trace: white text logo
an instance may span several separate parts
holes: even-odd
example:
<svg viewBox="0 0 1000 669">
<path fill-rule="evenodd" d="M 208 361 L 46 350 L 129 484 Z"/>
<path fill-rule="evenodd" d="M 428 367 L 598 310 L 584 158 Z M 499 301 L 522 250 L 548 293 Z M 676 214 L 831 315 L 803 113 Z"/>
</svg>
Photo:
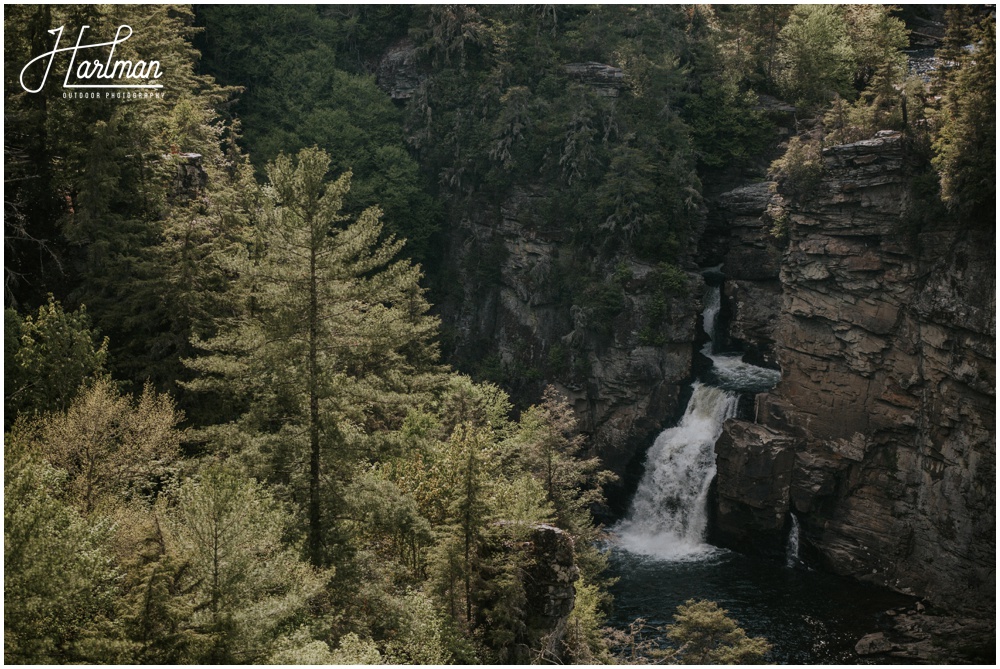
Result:
<svg viewBox="0 0 1000 669">
<path fill-rule="evenodd" d="M 81 44 L 85 32 L 90 26 L 85 24 L 81 29 L 75 46 L 59 48 L 64 26 L 47 31 L 57 37 L 53 50 L 36 57 L 26 64 L 20 73 L 20 82 L 24 90 L 29 93 L 39 93 L 45 85 L 56 54 L 70 52 L 70 58 L 63 87 L 73 89 L 161 89 L 164 85 L 157 83 L 126 83 L 130 81 L 141 81 L 158 80 L 162 75 L 159 61 L 155 60 L 145 61 L 113 60 L 115 48 L 130 38 L 133 30 L 127 25 L 120 25 L 113 41 L 93 44 Z M 37 88 L 30 88 L 25 83 L 25 73 L 37 63 L 44 65 L 45 69 Z M 104 63 L 98 58 L 77 61 L 78 55 L 85 50 L 102 48 L 110 46 L 110 50 Z M 71 77 L 76 76 L 71 84 Z"/>
</svg>

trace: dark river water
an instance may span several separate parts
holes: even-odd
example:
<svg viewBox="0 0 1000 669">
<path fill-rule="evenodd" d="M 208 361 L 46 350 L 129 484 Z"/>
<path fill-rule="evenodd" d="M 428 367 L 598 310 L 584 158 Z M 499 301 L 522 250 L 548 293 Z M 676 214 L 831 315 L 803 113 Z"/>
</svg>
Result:
<svg viewBox="0 0 1000 669">
<path fill-rule="evenodd" d="M 715 555 L 689 561 L 668 561 L 644 556 L 613 548 L 610 553 L 611 563 L 610 574 L 620 579 L 612 589 L 615 598 L 615 608 L 611 622 L 613 626 L 626 629 L 631 621 L 642 616 L 649 625 L 660 626 L 673 622 L 672 616 L 677 606 L 692 598 L 716 601 L 751 636 L 764 636 L 774 647 L 764 661 L 782 664 L 857 664 L 863 662 L 854 651 L 855 644 L 863 635 L 878 630 L 878 618 L 885 610 L 912 602 L 911 598 L 835 576 L 802 568 L 789 568 L 779 563 L 719 549 Z"/>
</svg>

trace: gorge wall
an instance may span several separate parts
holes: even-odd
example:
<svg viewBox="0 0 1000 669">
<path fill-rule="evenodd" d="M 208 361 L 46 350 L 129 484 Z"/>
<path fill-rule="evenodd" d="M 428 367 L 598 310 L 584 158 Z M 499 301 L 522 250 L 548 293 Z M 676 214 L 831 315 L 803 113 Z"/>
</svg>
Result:
<svg viewBox="0 0 1000 669">
<path fill-rule="evenodd" d="M 474 369 L 487 354 L 508 381 L 504 384 L 525 402 L 537 401 L 545 384 L 553 384 L 568 397 L 593 452 L 615 473 L 625 477 L 636 456 L 680 409 L 680 392 L 690 379 L 695 346 L 698 339 L 703 280 L 694 270 L 682 274 L 681 286 L 664 287 L 661 268 L 625 256 L 601 260 L 576 252 L 559 230 L 545 226 L 545 191 L 517 188 L 497 207 L 485 203 L 451 229 L 447 243 L 450 261 L 459 267 L 450 298 L 439 306 L 460 369 Z M 582 274 L 607 277 L 605 281 L 581 290 Z"/>
<path fill-rule="evenodd" d="M 717 446 L 719 469 L 715 505 L 717 539 L 734 546 L 751 540 L 762 550 L 780 550 L 793 512 L 801 522 L 801 542 L 810 557 L 835 572 L 924 597 L 951 610 L 995 611 L 995 233 L 991 222 L 974 229 L 939 222 L 918 230 L 907 224 L 907 212 L 922 204 L 911 200 L 906 141 L 899 133 L 882 132 L 873 139 L 823 150 L 823 180 L 806 196 L 765 198 L 738 192 L 727 196 L 732 216 L 744 219 L 743 230 L 769 234 L 772 228 L 787 235 L 777 295 L 773 276 L 747 277 L 737 266 L 728 290 L 733 316 L 732 338 L 750 338 L 762 357 L 774 351 L 783 376 L 775 390 L 757 397 L 756 424 L 731 420 Z M 762 237 L 748 247 L 767 248 Z"/>
</svg>

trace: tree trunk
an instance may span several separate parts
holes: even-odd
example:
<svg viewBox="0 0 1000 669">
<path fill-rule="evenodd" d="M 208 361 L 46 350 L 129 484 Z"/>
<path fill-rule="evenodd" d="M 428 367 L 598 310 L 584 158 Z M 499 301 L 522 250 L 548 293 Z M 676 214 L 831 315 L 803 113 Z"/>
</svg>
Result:
<svg viewBox="0 0 1000 669">
<path fill-rule="evenodd" d="M 318 297 L 317 292 L 316 257 L 317 251 L 314 239 L 310 249 L 310 291 L 308 335 L 309 343 L 308 376 L 309 400 L 310 466 L 309 493 L 309 553 L 312 564 L 320 567 L 323 561 L 321 527 L 320 486 L 320 452 L 317 345 L 318 329 Z"/>
</svg>

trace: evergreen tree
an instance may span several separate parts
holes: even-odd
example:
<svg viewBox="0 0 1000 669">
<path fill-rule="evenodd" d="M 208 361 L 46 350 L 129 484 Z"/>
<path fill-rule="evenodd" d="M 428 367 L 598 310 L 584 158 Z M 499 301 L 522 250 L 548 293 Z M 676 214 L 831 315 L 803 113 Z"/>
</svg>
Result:
<svg viewBox="0 0 1000 669">
<path fill-rule="evenodd" d="M 176 6 L 75 5 L 17 9 L 4 17 L 10 41 L 5 41 L 5 115 L 17 132 L 5 137 L 7 152 L 14 158 L 5 169 L 5 180 L 11 183 L 11 197 L 5 200 L 13 263 L 8 269 L 8 302 L 35 303 L 46 289 L 73 305 L 86 304 L 95 324 L 110 338 L 112 372 L 139 385 L 149 379 L 161 390 L 170 389 L 183 372 L 178 359 L 187 353 L 191 331 L 204 335 L 205 311 L 217 308 L 224 285 L 214 258 L 220 248 L 232 243 L 249 215 L 233 195 L 237 188 L 247 191 L 239 154 L 232 142 L 232 128 L 219 123 L 218 110 L 234 92 L 195 72 L 198 54 L 190 45 L 194 32 L 190 7 Z M 89 25 L 85 40 L 110 39 L 121 24 L 136 26 L 136 35 L 115 48 L 116 58 L 159 62 L 163 75 L 163 98 L 91 101 L 78 104 L 54 103 L 67 59 L 57 57 L 46 86 L 38 93 L 26 93 L 19 84 L 20 68 L 33 57 L 53 47 L 49 29 L 65 24 L 68 33 Z M 49 253 L 34 248 L 43 242 Z"/>
<path fill-rule="evenodd" d="M 410 10 L 404 7 L 376 10 L 364 8 L 296 5 L 274 6 L 205 5 L 197 8 L 198 22 L 213 27 L 198 38 L 205 55 L 202 68 L 223 83 L 244 87 L 231 112 L 241 119 L 245 130 L 242 142 L 260 172 L 282 152 L 292 154 L 316 144 L 331 155 L 335 172 L 352 171 L 352 190 L 345 196 L 344 211 L 353 216 L 376 203 L 386 214 L 386 230 L 407 242 L 403 252 L 415 261 L 425 263 L 435 254 L 430 242 L 439 225 L 439 212 L 415 160 L 406 152 L 400 111 L 369 75 L 371 65 L 348 71 L 340 61 L 349 61 L 344 51 L 352 43 L 354 50 L 370 51 L 376 44 L 406 33 L 402 23 Z M 376 32 L 376 23 L 388 27 L 390 32 L 370 35 L 364 44 L 357 44 L 359 33 Z"/>
<path fill-rule="evenodd" d="M 257 461 L 267 479 L 289 487 L 293 499 L 305 508 L 310 559 L 317 565 L 327 562 L 331 510 L 322 508 L 338 499 L 351 462 L 372 452 L 368 435 L 400 424 L 405 404 L 433 384 L 437 351 L 432 341 L 438 321 L 428 316 L 418 268 L 405 261 L 394 261 L 403 243 L 392 238 L 381 242 L 381 212 L 374 207 L 366 210 L 350 225 L 341 210 L 350 185 L 350 172 L 329 183 L 325 181 L 330 159 L 322 149 L 304 149 L 295 162 L 283 155 L 268 167 L 267 222 L 259 231 L 260 257 L 246 258 L 240 276 L 249 298 L 244 312 L 220 322 L 220 335 L 199 344 L 209 355 L 189 361 L 190 366 L 204 375 L 189 387 L 227 392 L 243 403 L 240 429 L 258 442 Z"/>
<path fill-rule="evenodd" d="M 67 313 L 59 302 L 49 295 L 48 303 L 40 308 L 36 316 L 30 315 L 22 319 L 12 307 L 5 310 L 5 427 L 9 426 L 19 413 L 35 415 L 51 411 L 65 410 L 85 380 L 102 376 L 107 358 L 108 339 L 104 338 L 100 345 L 96 346 L 97 337 L 84 307 L 74 312 Z"/>
<path fill-rule="evenodd" d="M 70 499 L 77 503 L 85 515 L 101 508 L 106 511 L 122 505 L 130 499 L 141 499 L 155 491 L 179 452 L 180 432 L 174 429 L 181 417 L 175 410 L 173 401 L 169 396 L 157 394 L 148 384 L 138 401 L 120 394 L 110 379 L 99 379 L 80 393 L 65 413 L 54 414 L 41 422 L 38 448 L 48 460 L 68 474 L 66 486 Z"/>
<path fill-rule="evenodd" d="M 533 473 L 542 484 L 547 500 L 554 510 L 556 524 L 580 538 L 593 539 L 593 531 L 590 507 L 604 503 L 602 486 L 616 479 L 611 472 L 600 469 L 600 462 L 597 457 L 581 458 L 584 447 L 583 438 L 577 431 L 576 419 L 566 399 L 551 385 L 545 389 L 542 404 L 530 408 L 522 414 L 514 439 L 525 469 Z"/>
<path fill-rule="evenodd" d="M 934 164 L 940 174 L 942 199 L 968 224 L 992 227 L 996 203 L 996 85 L 995 18 L 991 16 L 984 19 L 972 29 L 965 31 L 954 28 L 949 32 L 958 32 L 961 37 L 970 32 L 973 42 L 969 48 L 960 50 L 945 80 L 943 100 L 939 114 L 940 124 L 934 140 Z M 959 25 L 962 17 L 951 13 L 952 20 Z"/>
<path fill-rule="evenodd" d="M 295 550 L 281 542 L 290 518 L 255 481 L 233 467 L 213 464 L 205 467 L 197 479 L 186 482 L 176 493 L 176 504 L 166 515 L 166 552 L 190 563 L 189 580 L 195 605 L 190 625 L 212 639 L 207 655 L 197 660 L 217 663 L 262 662 L 275 651 L 282 636 L 292 633 L 305 621 L 309 599 L 319 593 L 325 577 L 299 560 Z"/>
<path fill-rule="evenodd" d="M 4 509 L 4 661 L 13 664 L 40 664 L 107 661 L 113 657 L 95 650 L 90 640 L 97 636 L 103 623 L 114 617 L 117 575 L 104 548 L 109 534 L 107 524 L 87 522 L 61 497 L 64 474 L 31 454 L 30 441 L 22 432 L 5 434 Z"/>
<path fill-rule="evenodd" d="M 671 663 L 684 664 L 747 664 L 760 662 L 771 647 L 763 638 L 747 636 L 734 620 L 728 617 L 726 609 L 721 609 L 715 602 L 690 600 L 679 606 L 674 616 L 674 623 L 666 627 L 666 636 L 677 645 L 676 650 L 668 655 Z"/>
<path fill-rule="evenodd" d="M 729 71 L 757 91 L 767 93 L 776 93 L 776 73 L 778 61 L 779 34 L 791 10 L 789 5 L 777 5 L 741 4 L 715 6 L 722 38 L 721 51 Z"/>
<path fill-rule="evenodd" d="M 854 59 L 848 35 L 842 7 L 830 5 L 796 5 L 780 34 L 781 45 L 779 55 L 782 68 L 780 79 L 786 95 L 797 103 L 807 107 L 814 107 L 823 104 L 836 94 L 853 99 L 852 77 L 854 73 Z"/>
</svg>

